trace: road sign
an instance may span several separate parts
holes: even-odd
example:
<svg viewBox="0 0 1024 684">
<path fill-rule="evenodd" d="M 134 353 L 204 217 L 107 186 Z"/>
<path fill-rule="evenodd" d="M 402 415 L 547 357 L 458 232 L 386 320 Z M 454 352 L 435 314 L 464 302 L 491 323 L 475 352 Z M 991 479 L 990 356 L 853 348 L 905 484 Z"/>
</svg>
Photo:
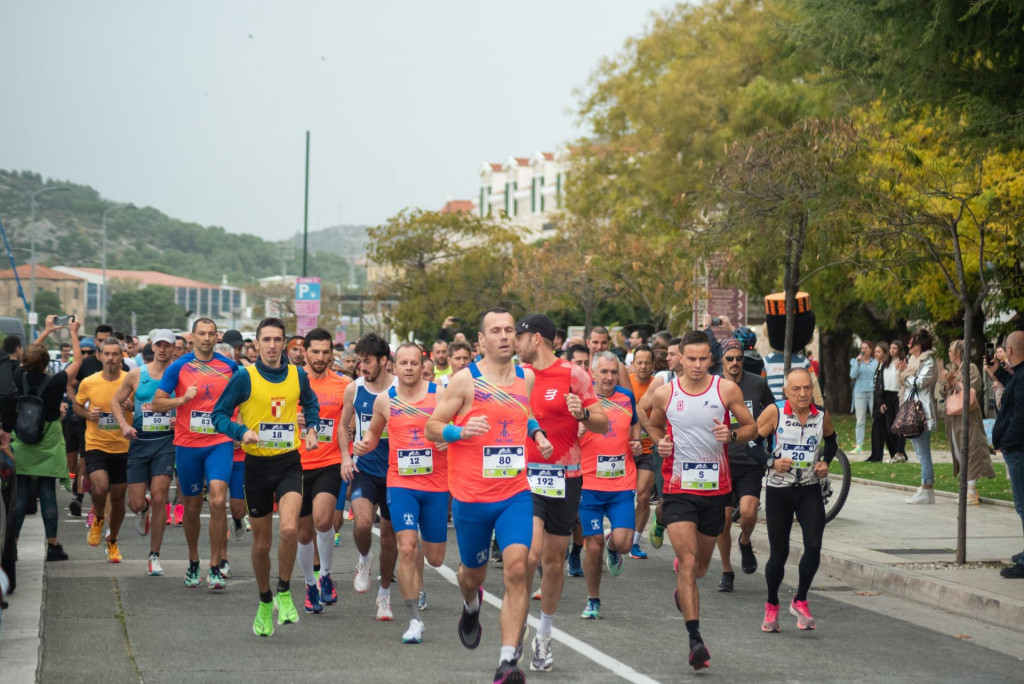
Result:
<svg viewBox="0 0 1024 684">
<path fill-rule="evenodd" d="M 305 300 L 312 301 L 319 301 L 321 298 L 321 279 L 318 277 L 301 277 L 296 279 L 296 300 L 301 301 Z"/>
<path fill-rule="evenodd" d="M 296 334 L 304 336 L 306 334 L 311 330 L 317 327 L 317 323 L 318 321 L 317 316 L 297 316 L 297 327 Z"/>
<path fill-rule="evenodd" d="M 321 304 L 320 300 L 302 300 L 300 299 L 295 301 L 295 312 L 297 316 L 308 316 L 317 317 L 321 312 Z"/>
</svg>

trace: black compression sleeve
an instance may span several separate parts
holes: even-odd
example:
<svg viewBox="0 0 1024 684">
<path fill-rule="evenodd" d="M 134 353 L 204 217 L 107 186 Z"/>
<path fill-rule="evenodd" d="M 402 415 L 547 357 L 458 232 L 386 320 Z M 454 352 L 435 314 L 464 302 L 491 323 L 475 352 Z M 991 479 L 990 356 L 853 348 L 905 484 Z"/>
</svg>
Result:
<svg viewBox="0 0 1024 684">
<path fill-rule="evenodd" d="M 833 432 L 833 434 L 824 438 L 825 444 L 822 454 L 825 462 L 830 463 L 834 458 L 838 450 L 838 444 L 837 433 Z"/>
</svg>

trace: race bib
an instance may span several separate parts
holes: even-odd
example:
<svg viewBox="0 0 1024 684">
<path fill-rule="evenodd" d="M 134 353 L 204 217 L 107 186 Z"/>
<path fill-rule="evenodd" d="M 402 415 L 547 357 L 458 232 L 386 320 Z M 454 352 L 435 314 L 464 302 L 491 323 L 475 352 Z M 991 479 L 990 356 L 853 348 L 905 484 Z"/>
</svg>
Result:
<svg viewBox="0 0 1024 684">
<path fill-rule="evenodd" d="M 513 478 L 521 474 L 525 467 L 525 446 L 483 446 L 483 478 Z"/>
<path fill-rule="evenodd" d="M 782 445 L 781 452 L 787 457 L 792 458 L 792 468 L 808 468 L 812 466 L 814 462 L 816 454 L 816 449 L 814 445 L 792 444 Z"/>
<path fill-rule="evenodd" d="M 143 411 L 142 416 L 142 424 L 143 432 L 170 432 L 172 428 L 172 412 L 160 413 L 162 412 Z"/>
<path fill-rule="evenodd" d="M 317 429 L 318 443 L 328 443 L 332 441 L 334 437 L 334 433 L 335 421 L 332 419 L 325 419 L 321 418 Z"/>
<path fill-rule="evenodd" d="M 536 494 L 550 498 L 565 498 L 566 480 L 564 467 L 554 466 L 543 464 L 528 464 L 527 473 L 531 491 Z"/>
<path fill-rule="evenodd" d="M 682 465 L 680 488 L 686 490 L 717 490 L 719 486 L 719 465 L 715 463 L 684 463 Z"/>
<path fill-rule="evenodd" d="M 419 475 L 425 475 L 433 473 L 433 458 L 432 449 L 428 448 L 420 449 L 397 449 L 398 474 L 402 476 Z"/>
<path fill-rule="evenodd" d="M 370 424 L 372 420 L 372 414 L 358 414 L 359 438 L 363 440 L 368 432 Z M 380 440 L 388 439 L 388 430 L 386 424 L 380 436 Z"/>
<path fill-rule="evenodd" d="M 189 426 L 190 432 L 202 434 L 215 434 L 215 430 L 212 423 L 212 413 L 200 411 L 190 411 L 190 424 Z"/>
<path fill-rule="evenodd" d="M 597 465 L 596 476 L 600 478 L 616 478 L 623 477 L 626 471 L 625 466 L 625 454 L 618 455 L 598 455 L 597 460 Z"/>
<path fill-rule="evenodd" d="M 295 425 L 291 423 L 286 424 L 272 423 L 260 423 L 258 431 L 258 441 L 257 445 L 259 448 L 282 449 L 293 449 L 295 442 Z"/>
<path fill-rule="evenodd" d="M 100 416 L 97 422 L 99 430 L 120 430 L 120 427 L 112 413 L 101 412 Z"/>
</svg>

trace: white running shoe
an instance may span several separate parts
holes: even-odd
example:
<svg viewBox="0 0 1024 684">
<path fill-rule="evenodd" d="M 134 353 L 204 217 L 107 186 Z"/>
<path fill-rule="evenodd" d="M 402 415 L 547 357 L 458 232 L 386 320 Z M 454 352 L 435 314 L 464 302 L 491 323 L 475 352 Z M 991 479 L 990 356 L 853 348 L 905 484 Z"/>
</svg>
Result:
<svg viewBox="0 0 1024 684">
<path fill-rule="evenodd" d="M 377 610 L 376 620 L 380 621 L 393 621 L 393 615 L 390 602 L 390 594 L 386 594 L 384 595 L 379 595 L 376 600 Z"/>
<path fill-rule="evenodd" d="M 367 562 L 358 561 L 353 582 L 354 589 L 358 593 L 366 593 L 370 587 L 370 579 L 369 575 L 372 564 L 373 556 L 372 552 L 367 555 Z"/>
<path fill-rule="evenodd" d="M 164 571 L 160 563 L 159 556 L 152 552 L 149 554 L 147 574 L 150 576 L 163 576 Z"/>
<path fill-rule="evenodd" d="M 916 492 L 910 497 L 905 500 L 905 503 L 910 504 L 934 504 L 935 498 L 934 489 L 930 489 L 918 488 Z"/>
<path fill-rule="evenodd" d="M 424 622 L 414 619 L 410 620 L 409 627 L 403 635 L 402 638 L 403 643 L 408 644 L 421 644 L 424 630 Z"/>
<path fill-rule="evenodd" d="M 534 639 L 533 644 L 534 652 L 530 667 L 531 671 L 542 671 L 546 672 L 551 670 L 553 666 L 553 657 L 550 646 L 552 637 L 536 635 Z"/>
</svg>

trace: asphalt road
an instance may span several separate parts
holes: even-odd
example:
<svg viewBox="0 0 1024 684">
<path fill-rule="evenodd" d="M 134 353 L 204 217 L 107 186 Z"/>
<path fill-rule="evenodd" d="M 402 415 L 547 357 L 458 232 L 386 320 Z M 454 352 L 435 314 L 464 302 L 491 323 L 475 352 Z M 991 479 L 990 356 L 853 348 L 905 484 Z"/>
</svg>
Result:
<svg viewBox="0 0 1024 684">
<path fill-rule="evenodd" d="M 203 587 L 191 590 L 182 585 L 187 553 L 181 528 L 168 528 L 162 555 L 165 577 L 146 576 L 148 539 L 137 535 L 130 513 L 120 540 L 124 563 L 108 564 L 101 547 L 87 546 L 84 518 L 71 518 L 64 510 L 59 535 L 72 560 L 46 565 L 41 682 L 59 684 L 78 682 L 214 682 L 218 684 L 273 682 L 489 682 L 498 661 L 498 610 L 490 603 L 483 608 L 481 646 L 472 652 L 461 646 L 455 630 L 462 603 L 452 579 L 457 560 L 454 530 L 450 530 L 446 569 L 426 569 L 425 584 L 429 599 L 424 644 L 403 645 L 400 637 L 408 622 L 393 584 L 395 622 L 375 621 L 376 581 L 370 593 L 358 594 L 351 588 L 356 556 L 348 522 L 333 564 L 341 601 L 318 616 L 301 614 L 297 624 L 278 627 L 270 639 L 257 638 L 250 631 L 258 600 L 249 557 L 251 534 L 228 545 L 233 574 L 225 591 L 212 594 L 205 585 L 208 544 L 204 531 L 201 543 Z M 686 636 L 682 618 L 673 605 L 672 555 L 667 543 L 647 560 L 626 559 L 626 570 L 619 578 L 603 575 L 601 621 L 580 620 L 586 597 L 583 579 L 567 578 L 557 621 L 552 673 L 526 673 L 530 682 L 670 682 L 709 679 L 725 682 L 838 681 L 1020 682 L 1023 664 L 1019 633 L 984 626 L 821 579 L 809 599 L 820 627 L 812 632 L 800 632 L 786 613 L 780 635 L 760 632 L 765 591 L 763 573 L 737 576 L 735 593 L 716 593 L 720 569 L 716 559 L 702 583 L 701 629 L 712 655 L 710 669 L 696 674 L 686 665 Z M 485 589 L 501 598 L 501 566 L 492 564 Z M 297 575 L 292 594 L 301 601 L 302 575 Z M 793 595 L 788 580 L 782 594 L 784 604 Z M 531 602 L 531 617 L 539 617 L 539 603 Z M 988 638 L 972 638 L 970 631 L 985 631 Z"/>
</svg>

